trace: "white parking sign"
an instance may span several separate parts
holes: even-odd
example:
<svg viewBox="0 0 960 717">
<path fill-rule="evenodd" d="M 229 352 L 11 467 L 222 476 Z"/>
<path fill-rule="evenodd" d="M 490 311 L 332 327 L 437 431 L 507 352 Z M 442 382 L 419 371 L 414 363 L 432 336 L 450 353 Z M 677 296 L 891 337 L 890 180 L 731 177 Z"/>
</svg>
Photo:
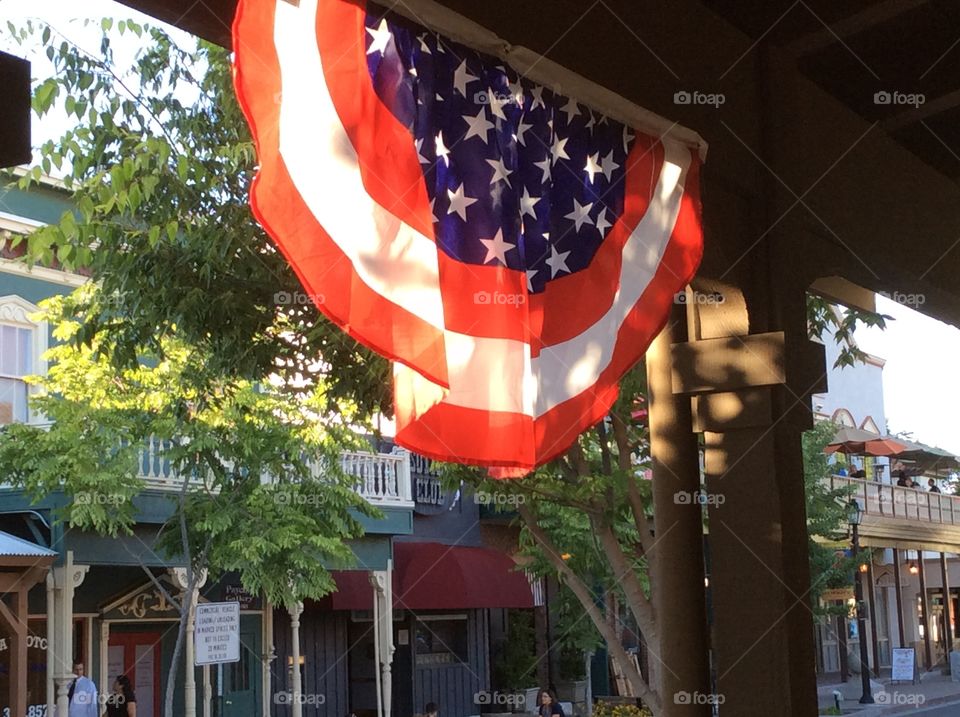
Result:
<svg viewBox="0 0 960 717">
<path fill-rule="evenodd" d="M 195 664 L 199 666 L 235 662 L 240 660 L 240 603 L 232 602 L 205 603 L 196 605 L 194 634 L 195 646 Z"/>
</svg>

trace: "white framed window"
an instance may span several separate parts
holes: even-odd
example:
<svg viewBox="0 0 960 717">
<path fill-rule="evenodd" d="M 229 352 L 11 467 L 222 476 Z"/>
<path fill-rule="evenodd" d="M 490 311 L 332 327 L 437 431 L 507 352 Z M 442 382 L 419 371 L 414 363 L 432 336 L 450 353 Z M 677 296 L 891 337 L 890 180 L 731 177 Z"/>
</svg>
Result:
<svg viewBox="0 0 960 717">
<path fill-rule="evenodd" d="M 48 328 L 46 322 L 39 322 L 30 317 L 39 310 L 37 306 L 15 295 L 0 297 L 0 425 L 18 422 L 29 422 L 38 420 L 38 414 L 30 409 L 29 396 L 35 389 L 26 383 L 25 376 L 46 374 L 47 363 L 43 358 L 48 342 Z"/>
</svg>

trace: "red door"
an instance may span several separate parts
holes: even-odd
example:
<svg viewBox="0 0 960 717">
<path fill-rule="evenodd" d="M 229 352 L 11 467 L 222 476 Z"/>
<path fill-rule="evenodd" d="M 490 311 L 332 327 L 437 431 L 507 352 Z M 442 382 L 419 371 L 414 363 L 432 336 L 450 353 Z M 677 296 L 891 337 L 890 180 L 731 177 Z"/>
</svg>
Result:
<svg viewBox="0 0 960 717">
<path fill-rule="evenodd" d="M 118 672 L 126 673 L 132 684 L 137 700 L 137 717 L 160 717 L 161 711 L 161 655 L 160 644 L 163 632 L 158 631 L 150 632 L 111 633 L 108 644 L 109 683 L 111 687 Z"/>
</svg>

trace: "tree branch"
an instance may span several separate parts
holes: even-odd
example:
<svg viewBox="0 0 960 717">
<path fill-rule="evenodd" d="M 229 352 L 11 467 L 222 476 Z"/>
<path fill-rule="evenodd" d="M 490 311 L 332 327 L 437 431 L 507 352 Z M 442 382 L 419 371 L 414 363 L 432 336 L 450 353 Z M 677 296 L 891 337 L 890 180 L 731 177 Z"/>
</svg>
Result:
<svg viewBox="0 0 960 717">
<path fill-rule="evenodd" d="M 527 505 L 519 505 L 518 510 L 532 536 L 577 598 L 605 641 L 613 657 L 623 668 L 623 673 L 636 694 L 642 699 L 656 712 L 660 712 L 660 698 L 649 686 L 620 642 L 615 631 L 610 625 L 596 603 L 592 592 L 564 561 L 549 536 L 538 526 L 536 517 Z"/>
</svg>

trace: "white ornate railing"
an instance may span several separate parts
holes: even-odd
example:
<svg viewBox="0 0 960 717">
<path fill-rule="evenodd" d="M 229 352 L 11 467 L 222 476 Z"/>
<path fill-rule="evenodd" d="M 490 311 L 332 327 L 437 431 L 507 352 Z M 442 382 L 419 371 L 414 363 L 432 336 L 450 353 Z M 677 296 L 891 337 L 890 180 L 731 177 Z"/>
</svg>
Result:
<svg viewBox="0 0 960 717">
<path fill-rule="evenodd" d="M 831 476 L 829 480 L 832 489 L 850 485 L 853 491 L 852 496 L 858 500 L 866 515 L 960 526 L 960 496 L 950 495 L 844 476 Z"/>
<path fill-rule="evenodd" d="M 362 497 L 372 504 L 412 507 L 413 503 L 409 452 L 397 449 L 394 453 L 343 452 L 340 456 L 340 467 L 343 472 L 359 479 L 356 489 Z M 183 477 L 177 473 L 166 454 L 172 442 L 151 436 L 139 451 L 137 461 L 138 475 L 148 489 L 169 491 L 180 490 L 183 485 Z M 327 469 L 322 460 L 310 461 L 311 474 L 316 478 L 322 478 Z M 190 482 L 200 486 L 204 481 L 199 477 L 191 477 Z"/>
</svg>

